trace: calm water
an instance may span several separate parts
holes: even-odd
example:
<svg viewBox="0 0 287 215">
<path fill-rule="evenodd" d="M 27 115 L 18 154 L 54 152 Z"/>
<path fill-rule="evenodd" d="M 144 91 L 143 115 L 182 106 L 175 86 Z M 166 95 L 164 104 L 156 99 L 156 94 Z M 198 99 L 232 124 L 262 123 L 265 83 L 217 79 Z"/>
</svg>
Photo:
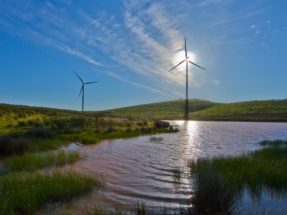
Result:
<svg viewBox="0 0 287 215">
<path fill-rule="evenodd" d="M 287 123 L 266 123 L 224 122 L 170 121 L 171 124 L 179 127 L 180 133 L 154 135 L 153 137 L 162 137 L 162 142 L 153 142 L 150 140 L 151 136 L 144 136 L 136 138 L 107 141 L 94 145 L 74 148 L 87 154 L 87 158 L 65 168 L 89 173 L 102 174 L 106 180 L 106 187 L 105 192 L 101 193 L 94 192 L 67 205 L 68 208 L 81 211 L 86 207 L 92 207 L 96 204 L 108 207 L 121 206 L 133 206 L 139 202 L 144 202 L 148 206 L 154 207 L 163 206 L 179 207 L 180 204 L 184 206 L 191 193 L 187 163 L 190 159 L 196 159 L 200 157 L 211 157 L 221 155 L 237 155 L 260 148 L 257 142 L 267 139 L 271 140 L 280 139 L 287 140 Z M 173 169 L 180 168 L 183 172 L 182 186 L 178 186 L 174 183 L 173 176 Z"/>
</svg>

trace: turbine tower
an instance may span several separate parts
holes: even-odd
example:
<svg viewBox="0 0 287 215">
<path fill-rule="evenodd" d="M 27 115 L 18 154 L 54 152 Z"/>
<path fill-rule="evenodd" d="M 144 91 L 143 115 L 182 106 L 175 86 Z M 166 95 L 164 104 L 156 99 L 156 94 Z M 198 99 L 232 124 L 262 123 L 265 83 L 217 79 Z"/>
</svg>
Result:
<svg viewBox="0 0 287 215">
<path fill-rule="evenodd" d="M 187 52 L 186 39 L 186 35 L 185 38 L 185 59 L 183 60 L 167 72 L 170 72 L 171 71 L 183 63 L 186 62 L 186 95 L 185 112 L 185 119 L 188 120 L 188 63 L 189 63 L 198 67 L 202 69 L 206 70 L 206 69 L 200 66 L 189 60 L 189 57 Z"/>
<path fill-rule="evenodd" d="M 98 81 L 92 82 L 88 82 L 84 83 L 84 81 L 74 72 L 77 77 L 79 78 L 82 83 L 82 85 L 78 98 L 81 94 L 82 92 L 82 111 L 84 111 L 84 88 L 85 84 L 90 84 L 100 82 Z"/>
</svg>

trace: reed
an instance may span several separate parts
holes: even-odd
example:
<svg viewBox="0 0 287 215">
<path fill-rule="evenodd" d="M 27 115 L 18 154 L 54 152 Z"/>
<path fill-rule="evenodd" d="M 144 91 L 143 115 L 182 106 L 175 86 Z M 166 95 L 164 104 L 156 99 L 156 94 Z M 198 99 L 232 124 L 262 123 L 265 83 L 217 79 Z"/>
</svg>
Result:
<svg viewBox="0 0 287 215">
<path fill-rule="evenodd" d="M 30 173 L 15 173 L 0 177 L 0 214 L 6 215 L 13 214 L 31 214 L 45 203 L 56 201 L 65 201 L 70 200 L 73 196 L 86 193 L 94 187 L 100 188 L 102 185 L 102 181 L 94 177 L 73 172 L 66 172 L 62 173 L 58 172 L 54 172 L 50 174 Z"/>
<path fill-rule="evenodd" d="M 241 191 L 246 185 L 253 194 L 260 195 L 264 187 L 284 193 L 287 191 L 287 165 L 286 167 L 287 159 L 287 141 L 265 141 L 258 144 L 267 145 L 265 148 L 239 156 L 231 157 L 218 157 L 210 159 L 203 158 L 196 161 L 191 161 L 190 166 L 192 172 L 198 172 L 206 166 L 210 165 L 213 170 L 217 172 L 228 185 L 236 187 Z"/>
<path fill-rule="evenodd" d="M 238 209 L 239 195 L 236 189 L 231 186 L 229 186 L 223 181 L 221 177 L 213 168 L 209 163 L 201 163 L 200 167 L 191 173 L 194 179 L 192 183 L 193 192 L 193 196 L 191 199 L 192 209 L 188 212 L 191 214 L 201 214 L 205 215 L 222 214 L 238 214 Z"/>
</svg>

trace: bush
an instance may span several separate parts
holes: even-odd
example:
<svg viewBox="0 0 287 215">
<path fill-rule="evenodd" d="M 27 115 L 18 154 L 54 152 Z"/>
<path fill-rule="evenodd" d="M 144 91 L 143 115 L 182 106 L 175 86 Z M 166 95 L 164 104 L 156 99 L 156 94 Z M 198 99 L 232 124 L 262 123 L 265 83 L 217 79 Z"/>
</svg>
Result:
<svg viewBox="0 0 287 215">
<path fill-rule="evenodd" d="M 170 125 L 170 123 L 165 121 L 161 121 L 159 120 L 154 122 L 154 126 L 157 128 L 168 128 Z"/>
<path fill-rule="evenodd" d="M 26 151 L 28 150 L 28 142 L 26 139 L 19 137 L 21 138 L 15 138 L 9 135 L 4 135 L 0 140 L 0 154 L 3 155 L 22 154 Z"/>
<path fill-rule="evenodd" d="M 12 137 L 10 135 L 6 135 L 2 137 L 1 136 L 0 143 L 0 154 L 2 155 L 6 155 L 7 149 L 9 145 L 9 143 L 10 145 L 12 141 Z"/>
<path fill-rule="evenodd" d="M 106 132 L 109 133 L 115 132 L 116 131 L 115 127 L 111 126 L 109 126 Z"/>
<path fill-rule="evenodd" d="M 28 125 L 27 124 L 26 121 L 18 121 L 18 125 L 19 127 L 24 126 Z"/>
<path fill-rule="evenodd" d="M 46 138 L 52 138 L 53 136 L 53 135 L 52 131 L 44 128 L 45 127 L 39 126 L 41 127 L 35 127 L 31 129 L 27 132 L 27 135 L 31 137 Z"/>
<path fill-rule="evenodd" d="M 132 130 L 129 126 L 127 129 L 126 127 L 126 132 L 131 132 Z"/>
<path fill-rule="evenodd" d="M 82 132 L 81 128 L 72 128 L 67 126 L 67 127 L 64 128 L 63 131 L 64 134 L 76 134 L 74 133 L 78 134 Z"/>
<path fill-rule="evenodd" d="M 57 120 L 53 120 L 53 124 L 54 126 L 53 127 L 61 129 L 63 129 L 69 125 L 68 121 L 65 119 L 55 119 Z"/>
</svg>

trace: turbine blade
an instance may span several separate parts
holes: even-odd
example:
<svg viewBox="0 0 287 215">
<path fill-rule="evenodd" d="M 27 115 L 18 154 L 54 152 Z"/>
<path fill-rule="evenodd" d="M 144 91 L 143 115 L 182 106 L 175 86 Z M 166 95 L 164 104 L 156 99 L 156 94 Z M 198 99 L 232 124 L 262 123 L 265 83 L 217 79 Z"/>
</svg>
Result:
<svg viewBox="0 0 287 215">
<path fill-rule="evenodd" d="M 185 37 L 185 57 L 187 60 L 187 53 L 186 40 L 186 35 Z"/>
<path fill-rule="evenodd" d="M 84 84 L 83 84 L 78 97 L 79 98 L 83 90 L 84 86 Z"/>
<path fill-rule="evenodd" d="M 182 61 L 178 64 L 168 71 L 169 73 L 171 71 L 181 64 L 186 61 L 186 59 Z"/>
<path fill-rule="evenodd" d="M 81 81 L 83 84 L 83 80 L 74 72 L 76 75 Z"/>
<path fill-rule="evenodd" d="M 196 66 L 205 70 L 206 70 L 206 69 L 190 61 L 188 62 Z"/>
<path fill-rule="evenodd" d="M 94 82 L 87 82 L 83 84 L 90 84 L 99 82 L 100 81 L 96 81 Z"/>
</svg>

